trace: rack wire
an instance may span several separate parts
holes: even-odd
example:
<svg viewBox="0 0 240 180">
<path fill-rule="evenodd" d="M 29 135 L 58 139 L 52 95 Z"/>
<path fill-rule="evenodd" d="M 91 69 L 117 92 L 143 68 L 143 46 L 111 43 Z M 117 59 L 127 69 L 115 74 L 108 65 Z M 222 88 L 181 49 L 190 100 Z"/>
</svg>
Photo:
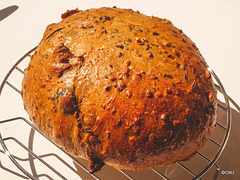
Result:
<svg viewBox="0 0 240 180">
<path fill-rule="evenodd" d="M 215 169 L 215 173 L 213 178 L 216 179 L 219 173 L 220 169 L 216 162 L 222 153 L 226 145 L 228 138 L 230 134 L 231 124 L 231 110 L 228 97 L 224 88 L 221 82 L 217 76 L 211 68 L 208 68 L 214 78 L 216 82 L 215 85 L 218 91 L 218 94 L 223 94 L 224 103 L 218 103 L 218 108 L 222 109 L 226 114 L 226 118 L 224 119 L 224 123 L 217 121 L 216 126 L 222 130 L 224 135 L 221 140 L 221 143 L 212 138 L 208 141 L 217 149 L 214 153 L 214 156 L 210 158 L 202 152 L 199 151 L 196 153 L 199 158 L 206 162 L 206 165 L 199 171 L 194 171 L 191 166 L 184 162 L 175 163 L 174 165 L 180 167 L 186 174 L 190 175 L 191 179 L 203 179 L 205 174 L 211 169 L 213 168 Z M 4 152 L 10 159 L 22 172 L 26 176 L 20 176 L 23 177 L 33 179 L 38 179 L 39 177 L 34 176 L 33 173 L 28 172 L 17 160 L 19 158 L 12 154 L 6 144 L 7 141 L 13 141 L 23 148 L 26 151 L 35 159 L 37 160 L 47 167 L 61 179 L 67 179 L 65 176 L 48 163 L 39 155 L 34 152 L 17 138 L 11 136 L 7 137 L 3 137 L 0 131 L 0 142 L 3 148 Z M 5 77 L 1 85 L 0 90 L 0 95 L 2 94 L 3 88 L 7 85 L 20 95 L 20 91 L 14 84 L 9 81 L 10 76 L 12 75 L 14 71 L 19 71 L 23 78 L 24 72 L 19 66 L 23 61 L 29 61 L 32 54 L 36 48 L 35 46 L 21 58 L 17 61 L 9 71 Z M 51 141 L 42 134 L 42 133 L 37 130 L 29 120 L 21 116 L 17 117 L 7 119 L 0 120 L 0 126 L 4 126 L 8 123 L 19 121 L 26 123 L 32 130 L 38 132 L 43 136 L 49 141 Z M 170 166 L 164 169 L 159 167 L 150 169 L 156 175 L 157 179 L 163 179 L 167 180 L 171 179 L 167 175 L 167 171 L 172 168 Z M 131 171 L 121 170 L 123 169 L 118 169 L 117 172 L 125 176 L 125 178 L 132 180 L 137 179 Z M 74 164 L 80 168 L 86 173 L 88 173 L 88 169 L 78 160 L 69 155 L 65 151 L 61 150 L 73 159 Z M 93 179 L 102 179 L 98 175 L 98 173 L 94 174 L 89 173 L 89 177 Z M 199 162 L 194 162 L 195 158 L 192 160 L 191 158 L 190 162 L 195 164 Z M 73 169 L 72 169 L 75 173 L 79 173 Z M 56 146 L 53 142 L 52 144 Z M 81 177 L 81 173 L 79 176 Z"/>
</svg>

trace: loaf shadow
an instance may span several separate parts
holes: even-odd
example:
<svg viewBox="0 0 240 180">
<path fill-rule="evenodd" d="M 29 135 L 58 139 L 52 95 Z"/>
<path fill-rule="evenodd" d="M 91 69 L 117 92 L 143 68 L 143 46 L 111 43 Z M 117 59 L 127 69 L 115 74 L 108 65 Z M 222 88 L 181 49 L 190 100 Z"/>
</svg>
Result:
<svg viewBox="0 0 240 180">
<path fill-rule="evenodd" d="M 231 180 L 240 179 L 240 153 L 239 155 L 240 149 L 240 132 L 239 134 L 240 128 L 240 108 L 234 100 L 233 100 L 229 97 L 230 102 L 235 106 L 235 109 L 231 108 L 232 122 L 230 134 L 229 139 L 223 152 L 219 159 L 218 158 L 217 164 L 221 165 L 220 168 L 219 179 L 224 180 Z M 222 171 L 231 171 L 235 173 L 233 174 L 223 174 Z"/>
<path fill-rule="evenodd" d="M 4 19 L 10 15 L 18 9 L 19 7 L 15 5 L 11 5 L 13 6 L 10 6 L 6 8 L 0 10 L 0 21 Z"/>
</svg>

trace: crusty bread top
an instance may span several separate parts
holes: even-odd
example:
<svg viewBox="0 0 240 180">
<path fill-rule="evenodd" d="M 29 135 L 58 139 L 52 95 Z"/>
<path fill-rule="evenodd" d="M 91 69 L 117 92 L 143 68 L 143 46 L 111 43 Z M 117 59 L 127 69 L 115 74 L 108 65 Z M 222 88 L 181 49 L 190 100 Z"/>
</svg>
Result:
<svg viewBox="0 0 240 180">
<path fill-rule="evenodd" d="M 195 45 L 181 30 L 176 28 L 169 20 L 144 15 L 129 9 L 109 8 L 100 8 L 82 11 L 76 10 L 68 12 L 62 15 L 63 20 L 56 24 L 52 24 L 48 26 L 40 43 L 27 69 L 23 82 L 23 98 L 25 107 L 29 114 L 31 119 L 40 130 L 72 154 L 79 156 L 87 157 L 92 160 L 99 159 L 110 165 L 121 168 L 135 169 L 167 164 L 188 158 L 193 153 L 205 144 L 214 127 L 216 115 L 216 92 L 206 63 Z"/>
</svg>

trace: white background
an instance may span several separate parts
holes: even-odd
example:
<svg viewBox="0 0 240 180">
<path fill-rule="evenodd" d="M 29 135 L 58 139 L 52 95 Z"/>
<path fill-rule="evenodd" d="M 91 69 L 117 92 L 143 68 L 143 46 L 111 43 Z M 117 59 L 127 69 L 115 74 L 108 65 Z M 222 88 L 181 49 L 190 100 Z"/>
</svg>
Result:
<svg viewBox="0 0 240 180">
<path fill-rule="evenodd" d="M 0 80 L 1 82 L 8 71 L 17 60 L 24 54 L 32 48 L 36 46 L 40 40 L 47 25 L 54 22 L 59 22 L 61 14 L 68 9 L 76 9 L 74 8 L 84 9 L 107 6 L 110 7 L 114 6 L 125 8 L 131 8 L 134 10 L 138 10 L 142 13 L 168 19 L 172 21 L 174 25 L 183 30 L 184 33 L 188 35 L 197 46 L 210 67 L 214 70 L 222 82 L 229 96 L 233 98 L 236 103 L 240 106 L 240 99 L 239 95 L 240 85 L 240 55 L 240 1 L 236 0 L 203 0 L 199 1 L 183 0 L 182 1 L 176 0 L 123 0 L 64 0 L 40 0 L 33 0 L 29 1 L 17 0 L 0 0 L 0 14 L 2 9 L 14 5 L 18 6 L 18 9 L 0 22 Z M 4 170 L 0 168 L 0 179 L 19 179 L 19 177 L 10 172 Z M 6 118 L 7 107 L 1 106 L 0 111 L 2 118 Z M 0 153 L 0 160 L 1 164 L 7 165 L 8 161 Z M 239 173 L 240 167 L 235 167 L 235 174 Z M 228 179 L 234 178 L 234 175 L 227 175 Z M 235 150 L 240 152 L 240 147 Z M 233 121 L 239 121 L 236 117 Z M 228 171 L 233 169 L 224 169 Z M 236 138 L 239 140 L 239 136 Z M 221 179 L 225 177 L 221 176 Z"/>
</svg>

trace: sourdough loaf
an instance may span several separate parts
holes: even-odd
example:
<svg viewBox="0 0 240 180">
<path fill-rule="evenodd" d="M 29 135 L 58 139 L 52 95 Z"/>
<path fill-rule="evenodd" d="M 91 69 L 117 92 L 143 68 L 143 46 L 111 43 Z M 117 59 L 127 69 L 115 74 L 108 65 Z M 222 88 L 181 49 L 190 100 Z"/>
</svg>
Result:
<svg viewBox="0 0 240 180">
<path fill-rule="evenodd" d="M 111 8 L 100 8 L 96 9 L 68 11 L 62 15 L 62 21 L 48 26 L 39 45 L 31 59 L 29 65 L 25 70 L 25 74 L 22 85 L 22 96 L 25 108 L 34 124 L 41 132 L 71 155 L 88 159 L 90 173 L 98 170 L 105 164 L 118 168 L 129 169 L 140 169 L 166 165 L 188 159 L 202 147 L 210 137 L 215 125 L 216 117 L 216 91 L 207 65 L 196 46 L 181 30 L 177 28 L 168 20 L 147 16 L 129 9 Z"/>
</svg>

